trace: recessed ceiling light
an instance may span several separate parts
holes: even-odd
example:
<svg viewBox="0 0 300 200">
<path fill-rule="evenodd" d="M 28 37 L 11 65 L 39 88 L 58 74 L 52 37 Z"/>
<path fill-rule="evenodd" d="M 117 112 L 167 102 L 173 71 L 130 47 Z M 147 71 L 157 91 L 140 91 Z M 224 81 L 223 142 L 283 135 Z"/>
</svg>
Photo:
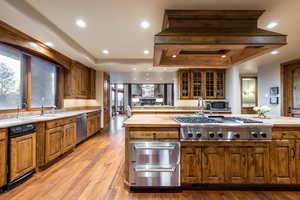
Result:
<svg viewBox="0 0 300 200">
<path fill-rule="evenodd" d="M 222 55 L 221 58 L 225 58 L 226 56 L 227 55 Z"/>
<path fill-rule="evenodd" d="M 164 68 L 164 71 L 168 70 L 166 69 L 168 68 Z"/>
<path fill-rule="evenodd" d="M 174 55 L 172 55 L 172 58 L 176 58 L 177 57 L 174 53 Z"/>
<path fill-rule="evenodd" d="M 275 55 L 279 53 L 277 50 L 275 50 L 270 53 L 273 55 Z"/>
<path fill-rule="evenodd" d="M 30 46 L 35 48 L 39 46 L 35 43 L 33 42 L 32 42 L 29 43 Z"/>
<path fill-rule="evenodd" d="M 86 28 L 87 25 L 85 21 L 81 19 L 77 19 L 79 20 L 76 20 L 76 25 L 80 27 L 81 28 Z"/>
<path fill-rule="evenodd" d="M 138 69 L 134 68 L 133 68 L 134 71 Z"/>
<path fill-rule="evenodd" d="M 140 25 L 141 28 L 146 29 L 150 27 L 150 23 L 147 21 L 145 20 L 141 22 Z"/>
<path fill-rule="evenodd" d="M 54 46 L 52 42 L 46 42 L 45 45 L 51 47 L 53 47 Z"/>
<path fill-rule="evenodd" d="M 279 24 L 276 22 L 270 22 L 266 27 L 269 29 L 271 29 L 277 26 Z"/>
<path fill-rule="evenodd" d="M 144 54 L 146 55 L 150 53 L 149 50 L 144 50 Z"/>
<path fill-rule="evenodd" d="M 102 53 L 107 55 L 108 53 L 109 55 L 109 51 L 107 49 L 103 49 L 105 50 L 102 50 Z"/>
</svg>

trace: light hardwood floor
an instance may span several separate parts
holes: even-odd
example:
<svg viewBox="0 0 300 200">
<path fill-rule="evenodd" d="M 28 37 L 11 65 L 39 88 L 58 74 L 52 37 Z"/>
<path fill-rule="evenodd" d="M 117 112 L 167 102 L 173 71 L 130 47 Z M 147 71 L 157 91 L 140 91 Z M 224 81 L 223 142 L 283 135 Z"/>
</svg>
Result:
<svg viewBox="0 0 300 200">
<path fill-rule="evenodd" d="M 123 118 L 119 116 L 116 120 L 112 120 L 110 131 L 106 133 L 98 134 L 76 148 L 74 152 L 44 171 L 36 174 L 29 180 L 25 183 L 11 191 L 0 195 L 0 200 L 300 200 L 300 192 L 275 191 L 209 191 L 203 190 L 195 191 L 187 190 L 182 192 L 166 193 L 131 193 L 126 190 L 123 185 L 124 140 L 124 131 L 121 127 Z"/>
</svg>

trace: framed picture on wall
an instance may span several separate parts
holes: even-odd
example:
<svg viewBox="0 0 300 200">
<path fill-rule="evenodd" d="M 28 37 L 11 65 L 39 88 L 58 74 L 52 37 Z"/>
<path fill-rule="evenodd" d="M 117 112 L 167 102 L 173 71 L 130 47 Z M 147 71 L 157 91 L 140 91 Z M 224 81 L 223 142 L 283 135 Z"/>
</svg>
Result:
<svg viewBox="0 0 300 200">
<path fill-rule="evenodd" d="M 272 97 L 277 96 L 279 95 L 279 87 L 271 87 L 270 90 L 270 95 L 271 97 L 274 96 Z"/>
<path fill-rule="evenodd" d="M 279 97 L 270 97 L 270 104 L 279 104 Z"/>
</svg>

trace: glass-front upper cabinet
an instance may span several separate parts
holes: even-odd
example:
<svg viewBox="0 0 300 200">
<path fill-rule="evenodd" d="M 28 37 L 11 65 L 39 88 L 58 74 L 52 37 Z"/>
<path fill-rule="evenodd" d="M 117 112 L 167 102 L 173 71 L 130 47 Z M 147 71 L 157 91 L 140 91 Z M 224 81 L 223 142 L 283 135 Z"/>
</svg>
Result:
<svg viewBox="0 0 300 200">
<path fill-rule="evenodd" d="M 192 86 L 191 84 L 192 90 L 192 97 L 195 98 L 203 97 L 204 93 L 203 95 L 203 72 L 196 71 L 192 71 Z"/>
<path fill-rule="evenodd" d="M 190 71 L 180 71 L 179 74 L 180 94 L 180 98 L 183 99 L 189 99 L 191 95 L 190 94 L 190 81 L 191 77 L 190 75 Z"/>
</svg>

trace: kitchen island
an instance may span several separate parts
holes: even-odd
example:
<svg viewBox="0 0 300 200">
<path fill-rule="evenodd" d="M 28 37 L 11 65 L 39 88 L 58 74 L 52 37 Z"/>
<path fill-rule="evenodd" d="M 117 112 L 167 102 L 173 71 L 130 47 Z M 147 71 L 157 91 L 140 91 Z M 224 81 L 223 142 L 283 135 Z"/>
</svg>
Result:
<svg viewBox="0 0 300 200">
<path fill-rule="evenodd" d="M 264 132 L 251 132 L 252 139 L 242 140 L 238 137 L 228 140 L 210 139 L 198 140 L 184 140 L 180 134 L 181 124 L 175 121 L 174 117 L 183 115 L 173 114 L 163 114 L 157 115 L 145 114 L 143 115 L 134 115 L 123 123 L 126 129 L 125 150 L 125 182 L 130 188 L 147 187 L 174 187 L 178 188 L 229 187 L 297 187 L 300 183 L 300 119 L 296 118 L 280 117 L 270 117 L 266 119 L 259 119 L 252 115 L 226 115 L 229 117 L 241 117 L 251 120 L 260 121 L 267 125 L 271 125 L 270 132 L 272 138 L 263 138 Z M 177 158 L 176 152 L 180 152 Z M 256 140 L 255 137 L 262 137 Z"/>
</svg>

